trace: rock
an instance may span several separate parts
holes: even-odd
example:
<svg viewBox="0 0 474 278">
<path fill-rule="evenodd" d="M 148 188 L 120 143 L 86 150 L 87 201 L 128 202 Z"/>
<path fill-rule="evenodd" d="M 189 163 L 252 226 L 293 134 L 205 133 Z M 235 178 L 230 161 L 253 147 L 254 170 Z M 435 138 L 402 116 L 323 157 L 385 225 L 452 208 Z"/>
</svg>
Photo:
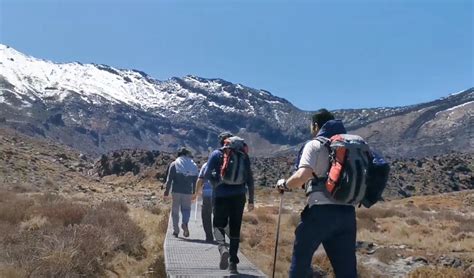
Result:
<svg viewBox="0 0 474 278">
<path fill-rule="evenodd" d="M 427 261 L 429 260 L 422 256 L 415 256 L 417 257 L 413 257 L 413 262 L 418 262 L 423 263 L 427 265 L 429 262 Z"/>
<path fill-rule="evenodd" d="M 453 169 L 454 171 L 459 172 L 471 172 L 471 170 L 465 165 L 459 164 L 453 167 Z"/>
<path fill-rule="evenodd" d="M 357 241 L 356 244 L 356 249 L 369 249 L 373 247 L 374 246 L 373 243 L 369 242 L 361 241 Z"/>
<path fill-rule="evenodd" d="M 402 196 L 403 197 L 407 198 L 412 196 L 412 194 L 406 191 L 401 188 L 398 190 L 398 194 Z"/>
<path fill-rule="evenodd" d="M 366 254 L 371 255 L 375 253 L 376 251 L 376 249 L 371 249 L 373 250 L 368 250 L 366 253 Z"/>
<path fill-rule="evenodd" d="M 438 263 L 439 264 L 445 267 L 459 268 L 463 266 L 463 263 L 459 258 L 447 256 L 443 256 L 439 258 Z"/>
</svg>

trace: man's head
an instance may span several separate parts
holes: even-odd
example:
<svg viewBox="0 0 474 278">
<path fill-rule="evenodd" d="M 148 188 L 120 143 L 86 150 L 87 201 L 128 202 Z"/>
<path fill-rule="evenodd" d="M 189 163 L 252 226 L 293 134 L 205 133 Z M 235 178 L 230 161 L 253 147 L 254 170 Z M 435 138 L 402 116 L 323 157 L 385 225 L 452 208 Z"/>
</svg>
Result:
<svg viewBox="0 0 474 278">
<path fill-rule="evenodd" d="M 334 120 L 334 117 L 328 110 L 323 108 L 323 109 L 318 110 L 315 114 L 313 114 L 311 122 L 311 132 L 312 136 L 316 136 L 319 131 L 324 124 L 330 120 Z"/>
<path fill-rule="evenodd" d="M 218 135 L 218 139 L 221 146 L 225 145 L 224 144 L 224 140 L 233 136 L 235 136 L 232 133 L 228 132 L 223 132 Z"/>
<path fill-rule="evenodd" d="M 185 147 L 180 147 L 178 150 L 177 155 L 178 157 L 183 156 L 191 156 L 192 154 L 190 150 L 189 150 Z"/>
</svg>

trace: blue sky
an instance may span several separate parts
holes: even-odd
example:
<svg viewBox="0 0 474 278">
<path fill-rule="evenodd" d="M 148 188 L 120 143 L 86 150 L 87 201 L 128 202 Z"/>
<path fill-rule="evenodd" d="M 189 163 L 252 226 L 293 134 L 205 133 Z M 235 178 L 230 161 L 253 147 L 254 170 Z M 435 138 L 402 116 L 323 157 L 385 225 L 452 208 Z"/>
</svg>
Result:
<svg viewBox="0 0 474 278">
<path fill-rule="evenodd" d="M 213 1 L 77 0 L 29 0 L 0 0 L 0 42 L 30 55 L 59 62 L 75 61 L 108 64 L 116 67 L 141 69 L 159 80 L 190 74 L 212 78 L 217 77 L 256 88 L 265 89 L 292 102 L 301 109 L 313 110 L 323 107 L 333 109 L 407 105 L 431 100 L 474 86 L 473 63 L 473 5 L 471 0 L 413 0 L 309 1 L 217 0 Z"/>
</svg>

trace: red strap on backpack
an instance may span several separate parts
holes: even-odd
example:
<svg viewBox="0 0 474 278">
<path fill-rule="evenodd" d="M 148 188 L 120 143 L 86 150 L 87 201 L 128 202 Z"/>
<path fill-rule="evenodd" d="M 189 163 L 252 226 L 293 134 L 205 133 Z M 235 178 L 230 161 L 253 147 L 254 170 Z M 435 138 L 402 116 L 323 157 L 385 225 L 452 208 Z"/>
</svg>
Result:
<svg viewBox="0 0 474 278">
<path fill-rule="evenodd" d="M 224 149 L 223 152 L 223 163 L 221 169 L 221 177 L 224 177 L 228 167 L 229 166 L 230 158 L 232 154 L 232 150 L 230 149 Z"/>
<path fill-rule="evenodd" d="M 346 148 L 342 147 L 336 149 L 336 152 L 333 160 L 328 174 L 328 178 L 325 186 L 328 191 L 332 194 L 336 185 L 338 182 L 340 178 L 344 165 L 345 158 L 347 150 Z M 343 139 L 340 135 L 336 135 L 330 138 L 331 142 L 338 141 L 343 141 Z"/>
</svg>

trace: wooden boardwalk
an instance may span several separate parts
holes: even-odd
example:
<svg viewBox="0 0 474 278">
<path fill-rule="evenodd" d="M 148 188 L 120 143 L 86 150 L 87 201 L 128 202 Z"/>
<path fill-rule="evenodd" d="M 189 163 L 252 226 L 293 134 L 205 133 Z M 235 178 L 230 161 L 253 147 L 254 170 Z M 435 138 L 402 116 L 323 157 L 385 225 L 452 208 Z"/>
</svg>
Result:
<svg viewBox="0 0 474 278">
<path fill-rule="evenodd" d="M 195 204 L 193 203 L 192 207 L 191 218 L 189 223 L 190 237 L 184 238 L 181 231 L 179 237 L 175 238 L 172 234 L 173 230 L 171 216 L 168 225 L 167 233 L 164 245 L 165 255 L 165 264 L 168 277 L 178 278 L 199 277 L 268 277 L 251 263 L 243 254 L 239 252 L 239 256 L 240 262 L 238 266 L 239 275 L 230 275 L 229 270 L 220 270 L 218 265 L 220 258 L 219 252 L 216 244 L 205 243 L 205 235 L 202 224 L 200 212 L 201 205 L 198 206 L 197 216 L 195 220 Z"/>
</svg>

